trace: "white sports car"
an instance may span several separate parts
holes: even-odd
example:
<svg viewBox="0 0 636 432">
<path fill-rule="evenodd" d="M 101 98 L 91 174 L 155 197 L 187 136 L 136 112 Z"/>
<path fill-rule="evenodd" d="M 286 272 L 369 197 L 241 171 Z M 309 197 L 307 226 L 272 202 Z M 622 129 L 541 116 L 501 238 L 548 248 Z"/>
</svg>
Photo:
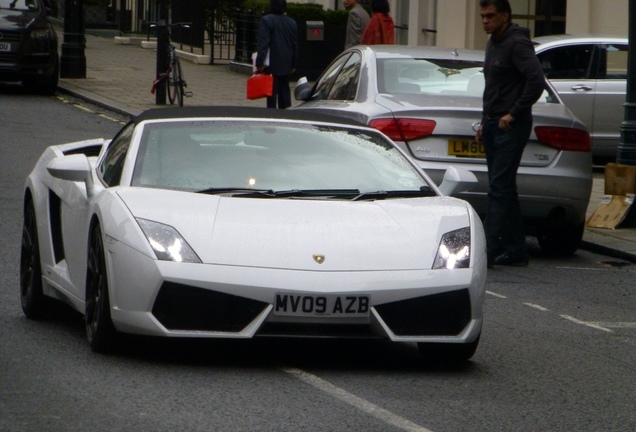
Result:
<svg viewBox="0 0 636 432">
<path fill-rule="evenodd" d="M 439 188 L 380 131 L 336 117 L 306 112 L 234 107 L 197 107 L 148 110 L 129 123 L 111 140 L 98 139 L 48 147 L 25 182 L 20 275 L 22 308 L 27 317 L 36 319 L 46 313 L 51 297 L 62 300 L 85 316 L 88 341 L 95 352 L 112 350 L 120 333 L 175 337 L 244 338 L 267 336 L 387 338 L 392 341 L 418 343 L 421 352 L 435 359 L 466 360 L 475 353 L 481 332 L 486 269 L 485 241 L 481 221 L 469 203 L 445 195 L 476 180 L 469 172 L 451 169 Z"/>
</svg>

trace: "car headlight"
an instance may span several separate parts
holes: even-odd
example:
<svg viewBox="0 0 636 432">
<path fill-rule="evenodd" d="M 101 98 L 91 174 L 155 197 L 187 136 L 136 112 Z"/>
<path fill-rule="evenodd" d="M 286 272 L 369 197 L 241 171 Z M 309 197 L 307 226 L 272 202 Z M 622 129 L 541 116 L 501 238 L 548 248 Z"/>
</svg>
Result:
<svg viewBox="0 0 636 432">
<path fill-rule="evenodd" d="M 445 269 L 468 268 L 470 263 L 470 244 L 471 236 L 470 226 L 446 233 L 442 237 L 432 269 Z"/>
<path fill-rule="evenodd" d="M 157 259 L 162 260 L 180 262 L 201 263 L 200 259 L 185 240 L 176 229 L 171 226 L 140 218 L 136 219 L 156 255 Z"/>
</svg>

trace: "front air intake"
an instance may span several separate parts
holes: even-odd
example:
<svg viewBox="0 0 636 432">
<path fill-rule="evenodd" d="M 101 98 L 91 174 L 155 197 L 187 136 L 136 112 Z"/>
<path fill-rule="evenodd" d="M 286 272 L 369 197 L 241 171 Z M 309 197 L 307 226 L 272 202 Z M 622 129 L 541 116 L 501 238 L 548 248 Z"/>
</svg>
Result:
<svg viewBox="0 0 636 432">
<path fill-rule="evenodd" d="M 420 297 L 375 306 L 375 309 L 394 334 L 401 336 L 456 336 L 467 326 L 471 319 L 471 309 L 470 294 L 468 289 L 454 291 Z"/>
<path fill-rule="evenodd" d="M 268 305 L 267 303 L 233 295 L 175 283 L 167 282 L 162 285 L 152 310 L 153 314 L 160 323 L 169 330 L 240 332 L 260 314 Z"/>
</svg>

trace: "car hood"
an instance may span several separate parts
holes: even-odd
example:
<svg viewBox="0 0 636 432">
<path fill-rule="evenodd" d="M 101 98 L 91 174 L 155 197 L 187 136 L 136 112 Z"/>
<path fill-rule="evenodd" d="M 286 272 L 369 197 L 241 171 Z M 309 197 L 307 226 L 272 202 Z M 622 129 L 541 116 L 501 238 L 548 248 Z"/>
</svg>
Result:
<svg viewBox="0 0 636 432">
<path fill-rule="evenodd" d="M 468 205 L 462 200 L 446 197 L 360 201 L 253 198 L 243 198 L 172 191 L 131 188 L 120 190 L 119 194 L 134 216 L 163 223 L 175 227 L 204 263 L 210 264 L 322 271 L 366 270 L 431 269 L 441 237 L 446 232 L 470 225 Z M 324 263 L 318 265 L 314 258 L 317 254 L 324 256 Z"/>
<path fill-rule="evenodd" d="M 39 16 L 41 12 L 20 11 L 16 11 L 12 10 L 2 9 L 0 12 L 0 28 L 7 29 L 21 29 L 29 27 Z"/>
</svg>

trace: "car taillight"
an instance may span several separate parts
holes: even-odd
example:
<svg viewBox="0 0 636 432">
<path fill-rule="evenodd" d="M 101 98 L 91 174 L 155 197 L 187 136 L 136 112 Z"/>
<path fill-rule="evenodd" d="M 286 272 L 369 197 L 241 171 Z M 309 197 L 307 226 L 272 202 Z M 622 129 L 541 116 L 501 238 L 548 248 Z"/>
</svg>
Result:
<svg viewBox="0 0 636 432">
<path fill-rule="evenodd" d="M 591 147 L 590 136 L 588 132 L 584 130 L 564 127 L 538 126 L 535 129 L 535 133 L 539 142 L 564 151 L 570 151 L 591 152 Z"/>
<path fill-rule="evenodd" d="M 404 141 L 406 142 L 428 136 L 432 134 L 436 126 L 436 122 L 432 120 L 405 118 L 381 118 L 372 120 L 369 123 L 370 126 L 382 132 L 394 141 Z"/>
</svg>

